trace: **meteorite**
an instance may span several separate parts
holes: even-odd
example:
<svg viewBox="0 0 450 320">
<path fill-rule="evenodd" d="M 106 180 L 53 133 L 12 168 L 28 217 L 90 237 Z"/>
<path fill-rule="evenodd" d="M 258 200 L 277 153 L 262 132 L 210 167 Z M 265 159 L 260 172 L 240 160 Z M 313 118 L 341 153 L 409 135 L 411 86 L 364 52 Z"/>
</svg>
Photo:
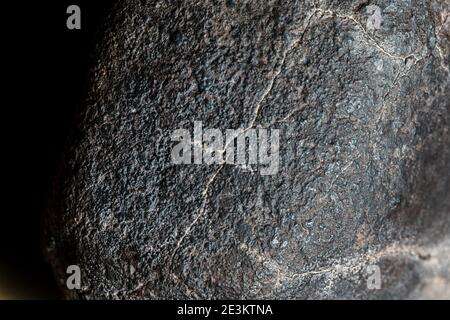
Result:
<svg viewBox="0 0 450 320">
<path fill-rule="evenodd" d="M 450 146 L 449 1 L 349 1 L 320 0 L 154 1 L 119 1 L 105 25 L 91 73 L 90 87 L 71 139 L 64 153 L 46 218 L 46 251 L 66 298 L 99 299 L 233 299 L 238 298 L 307 299 L 449 298 L 450 278 Z M 198 120 L 210 129 L 263 128 L 280 131 L 278 173 L 264 176 L 237 166 L 175 165 L 171 160 L 173 131 L 186 127 Z M 78 264 L 82 273 L 81 290 L 69 290 L 65 287 L 66 267 Z"/>
</svg>

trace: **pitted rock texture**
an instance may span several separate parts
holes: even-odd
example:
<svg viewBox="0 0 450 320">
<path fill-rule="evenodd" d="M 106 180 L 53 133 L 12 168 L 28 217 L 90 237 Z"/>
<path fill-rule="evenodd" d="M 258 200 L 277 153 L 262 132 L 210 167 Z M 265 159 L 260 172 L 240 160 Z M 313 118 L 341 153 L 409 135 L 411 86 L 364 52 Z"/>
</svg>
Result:
<svg viewBox="0 0 450 320">
<path fill-rule="evenodd" d="M 65 292 L 66 298 L 101 299 L 235 299 L 240 298 L 307 299 L 450 298 L 449 258 L 450 254 L 450 146 L 449 5 L 447 1 L 296 1 L 250 0 L 184 1 L 122 1 L 115 6 L 99 44 L 89 92 L 74 134 L 64 156 L 46 221 L 46 251 L 64 291 L 67 265 L 79 265 L 82 272 L 82 290 Z M 193 130 L 194 121 L 202 121 L 205 128 L 231 129 L 263 127 L 280 130 L 280 168 L 276 175 L 262 176 L 256 168 L 228 165 L 174 165 L 171 160 L 171 134 L 178 128 Z M 381 290 L 367 288 L 370 266 L 381 268 Z M 381 17 L 380 25 L 373 21 L 376 11 Z"/>
</svg>

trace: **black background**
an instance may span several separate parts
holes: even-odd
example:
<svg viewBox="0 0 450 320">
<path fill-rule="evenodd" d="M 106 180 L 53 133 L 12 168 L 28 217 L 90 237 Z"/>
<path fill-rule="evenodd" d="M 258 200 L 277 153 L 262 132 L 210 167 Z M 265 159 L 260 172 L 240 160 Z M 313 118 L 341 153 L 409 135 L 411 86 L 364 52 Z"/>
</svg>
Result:
<svg viewBox="0 0 450 320">
<path fill-rule="evenodd" d="M 7 56 L 3 60 L 2 134 L 3 190 L 3 202 L 0 223 L 0 292 L 8 292 L 17 298 L 57 298 L 58 295 L 51 271 L 43 259 L 41 253 L 39 221 L 46 208 L 46 201 L 52 178 L 55 173 L 63 145 L 70 142 L 67 138 L 73 119 L 86 91 L 88 72 L 95 44 L 101 35 L 98 30 L 115 1 L 108 0 L 72 1 L 28 1 L 6 6 L 2 5 L 2 20 L 3 28 L 2 51 Z M 81 9 L 81 30 L 68 30 L 66 26 L 67 14 L 67 7 L 73 4 L 79 5 Z"/>
</svg>

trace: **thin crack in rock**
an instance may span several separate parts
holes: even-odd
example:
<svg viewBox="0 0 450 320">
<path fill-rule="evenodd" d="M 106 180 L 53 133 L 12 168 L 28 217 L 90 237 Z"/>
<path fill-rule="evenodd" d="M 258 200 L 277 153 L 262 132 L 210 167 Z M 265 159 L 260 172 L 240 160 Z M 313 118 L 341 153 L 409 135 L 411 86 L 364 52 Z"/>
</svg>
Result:
<svg viewBox="0 0 450 320">
<path fill-rule="evenodd" d="M 244 252 L 256 262 L 261 263 L 272 273 L 276 273 L 275 286 L 280 286 L 282 281 L 295 281 L 299 278 L 303 278 L 318 275 L 334 273 L 331 277 L 336 278 L 340 275 L 359 272 L 362 267 L 378 261 L 382 258 L 388 257 L 399 256 L 421 257 L 427 249 L 418 246 L 410 245 L 411 246 L 394 244 L 377 251 L 370 250 L 364 254 L 358 257 L 343 258 L 343 259 L 329 266 L 299 273 L 293 272 L 265 254 L 262 254 L 255 249 L 249 248 L 245 245 L 241 245 L 240 249 Z"/>
<path fill-rule="evenodd" d="M 412 57 L 417 60 L 414 53 L 404 56 L 395 54 L 396 53 L 391 53 L 385 49 L 369 34 L 361 23 L 352 15 L 342 15 L 329 9 L 323 9 L 317 8 L 316 10 L 326 16 L 327 15 L 331 17 L 335 17 L 344 20 L 352 21 L 355 24 L 360 28 L 364 36 L 374 43 L 372 45 L 384 54 L 388 56 L 393 59 L 399 59 L 403 61 L 407 59 Z M 370 46 L 369 42 L 365 41 L 366 44 Z"/>
<path fill-rule="evenodd" d="M 214 181 L 219 173 L 223 169 L 224 165 L 221 165 L 220 167 L 209 180 L 206 185 L 202 193 L 202 203 L 198 213 L 191 224 L 187 227 L 184 233 L 177 243 L 177 244 L 173 252 L 169 261 L 169 268 L 173 263 L 173 261 L 176 254 L 179 249 L 185 238 L 189 236 L 191 232 L 201 217 L 204 215 L 206 206 L 208 199 L 208 193 L 211 186 Z"/>
<path fill-rule="evenodd" d="M 283 53 L 282 58 L 277 69 L 269 84 L 263 92 L 255 108 L 254 107 L 253 117 L 248 126 L 238 137 L 245 133 L 253 128 L 259 114 L 262 103 L 270 93 L 276 80 L 281 73 L 289 52 L 293 50 L 301 41 L 309 26 L 312 18 L 315 15 L 316 11 L 314 11 L 307 20 L 306 26 L 300 37 L 293 41 Z M 210 188 L 220 171 L 224 168 L 225 164 L 221 164 L 218 170 L 215 172 L 206 185 L 202 195 L 202 203 L 199 212 L 185 231 L 183 235 L 179 240 L 171 256 L 169 265 L 172 265 L 174 257 L 179 249 L 185 238 L 188 236 L 199 220 L 204 214 L 206 210 L 206 206 L 208 199 L 208 193 Z M 285 118 L 279 121 L 284 121 L 293 115 L 297 111 L 295 110 Z M 220 153 L 224 154 L 231 141 L 230 141 Z M 277 121 L 272 122 L 277 124 Z"/>
</svg>

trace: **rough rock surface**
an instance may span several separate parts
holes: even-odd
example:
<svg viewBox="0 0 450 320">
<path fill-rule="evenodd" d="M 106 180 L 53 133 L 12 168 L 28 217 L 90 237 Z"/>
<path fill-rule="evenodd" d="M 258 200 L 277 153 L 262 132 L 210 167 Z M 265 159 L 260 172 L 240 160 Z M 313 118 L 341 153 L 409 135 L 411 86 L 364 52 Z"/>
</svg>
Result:
<svg viewBox="0 0 450 320">
<path fill-rule="evenodd" d="M 115 6 L 100 44 L 89 93 L 74 138 L 66 153 L 46 222 L 46 250 L 63 289 L 68 265 L 78 264 L 82 271 L 82 290 L 65 292 L 66 298 L 151 298 L 248 298 L 305 299 L 450 298 L 450 109 L 449 46 L 450 33 L 449 2 L 444 1 L 254 0 L 186 0 L 182 1 L 123 1 Z M 172 132 L 180 127 L 192 130 L 194 121 L 202 121 L 204 127 L 224 129 L 265 127 L 280 129 L 280 165 L 278 175 L 261 176 L 255 168 L 229 165 L 175 165 L 171 163 Z M 378 291 L 367 287 L 369 265 L 380 267 L 382 286 Z M 382 20 L 378 25 L 374 18 L 378 11 Z"/>
</svg>

